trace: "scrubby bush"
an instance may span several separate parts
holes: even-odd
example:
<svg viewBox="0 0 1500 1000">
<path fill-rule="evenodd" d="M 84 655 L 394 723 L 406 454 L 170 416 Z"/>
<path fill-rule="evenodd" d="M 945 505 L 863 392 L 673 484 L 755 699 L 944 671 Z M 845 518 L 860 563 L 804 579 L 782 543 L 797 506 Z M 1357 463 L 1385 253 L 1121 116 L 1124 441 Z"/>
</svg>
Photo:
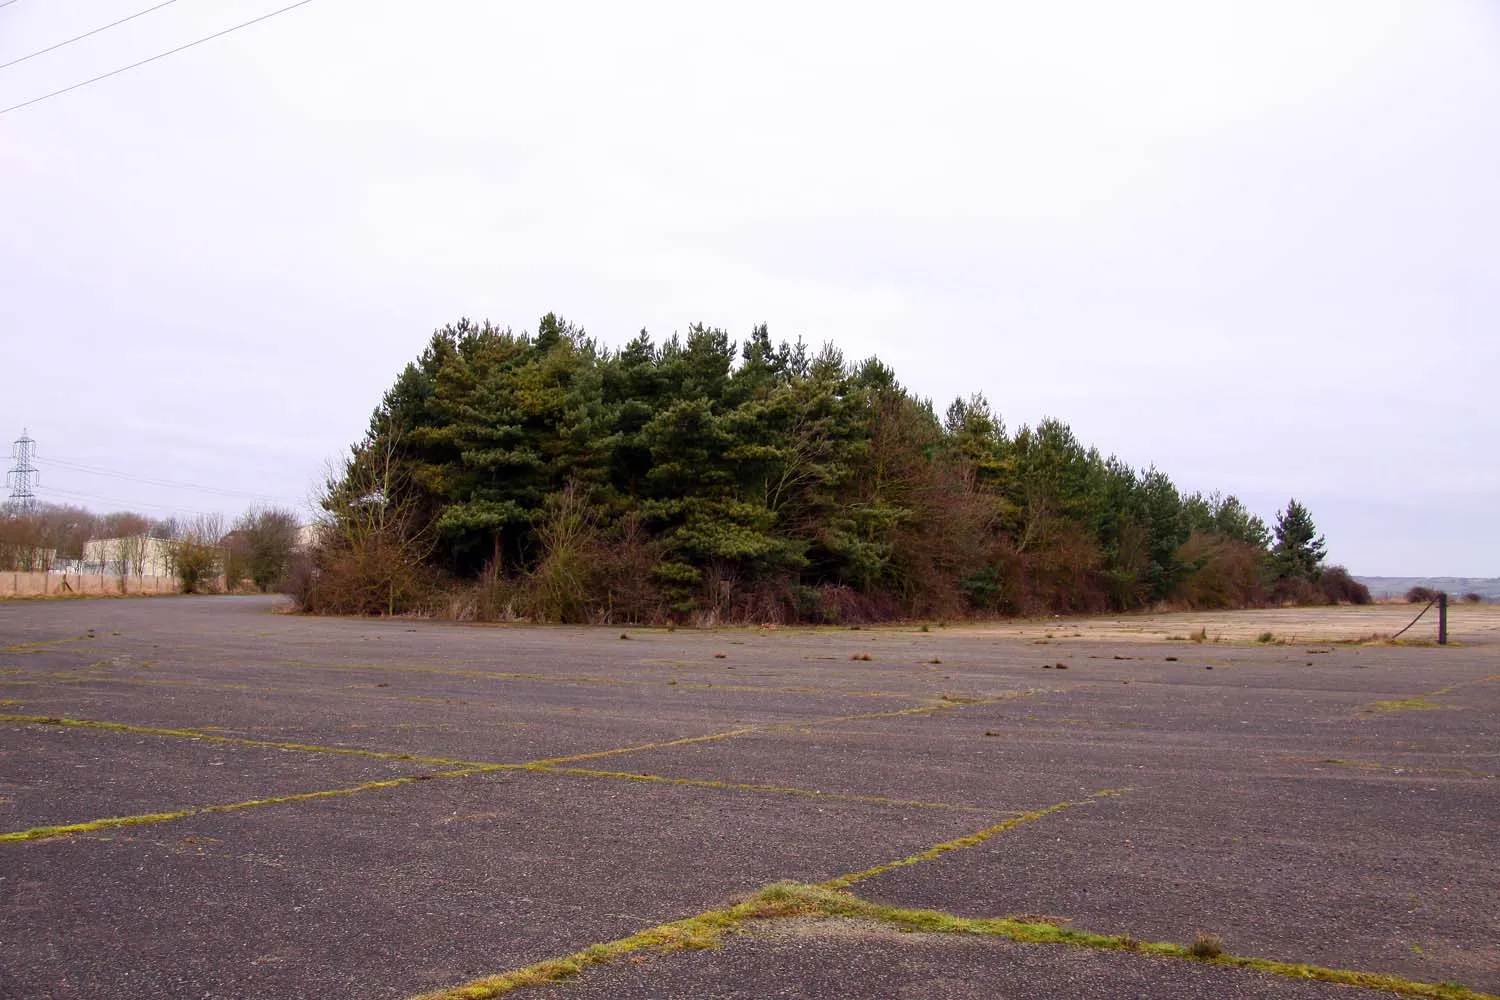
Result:
<svg viewBox="0 0 1500 1000">
<path fill-rule="evenodd" d="M 319 526 L 310 565 L 298 568 L 299 605 L 307 611 L 343 614 L 389 615 L 430 611 L 438 595 L 439 573 L 426 561 L 434 546 L 435 528 L 406 490 L 408 479 L 396 460 L 397 437 L 390 435 L 382 446 L 354 454 L 328 478 L 322 501 L 327 518 Z"/>
<path fill-rule="evenodd" d="M 1271 589 L 1271 603 L 1282 606 L 1290 605 L 1299 606 L 1319 606 L 1329 604 L 1329 599 L 1317 581 L 1296 577 L 1286 577 L 1273 582 Z"/>
<path fill-rule="evenodd" d="M 1318 582 L 1321 590 L 1328 603 L 1335 604 L 1347 603 L 1357 605 L 1367 605 L 1373 601 L 1368 587 L 1353 578 L 1345 567 L 1336 565 L 1323 570 Z"/>
<path fill-rule="evenodd" d="M 248 577 L 263 594 L 279 585 L 288 570 L 298 542 L 299 521 L 295 513 L 284 508 L 268 508 L 253 508 L 237 519 L 230 536 L 236 543 L 228 549 L 242 569 L 236 580 Z"/>
<path fill-rule="evenodd" d="M 1180 589 L 1181 600 L 1193 608 L 1216 609 L 1252 606 L 1263 603 L 1267 596 L 1264 584 L 1265 553 L 1263 549 L 1251 544 L 1195 531 L 1179 551 L 1178 558 L 1189 568 Z"/>
<path fill-rule="evenodd" d="M 177 524 L 167 549 L 171 573 L 176 578 L 183 593 L 190 594 L 209 592 L 217 589 L 219 574 L 223 568 L 222 551 L 222 519 L 216 516 L 201 515 L 194 520 Z"/>
</svg>

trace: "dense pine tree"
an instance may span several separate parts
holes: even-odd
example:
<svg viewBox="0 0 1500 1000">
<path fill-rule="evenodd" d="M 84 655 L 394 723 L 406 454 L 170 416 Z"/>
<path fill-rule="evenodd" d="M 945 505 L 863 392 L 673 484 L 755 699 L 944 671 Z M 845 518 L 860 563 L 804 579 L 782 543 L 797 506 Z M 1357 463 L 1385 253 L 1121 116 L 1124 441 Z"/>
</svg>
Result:
<svg viewBox="0 0 1500 1000">
<path fill-rule="evenodd" d="M 1309 512 L 1297 500 L 1291 499 L 1285 511 L 1278 515 L 1274 531 L 1275 544 L 1271 554 L 1277 579 L 1316 580 L 1320 573 L 1325 553 L 1325 539 L 1319 535 Z"/>
</svg>

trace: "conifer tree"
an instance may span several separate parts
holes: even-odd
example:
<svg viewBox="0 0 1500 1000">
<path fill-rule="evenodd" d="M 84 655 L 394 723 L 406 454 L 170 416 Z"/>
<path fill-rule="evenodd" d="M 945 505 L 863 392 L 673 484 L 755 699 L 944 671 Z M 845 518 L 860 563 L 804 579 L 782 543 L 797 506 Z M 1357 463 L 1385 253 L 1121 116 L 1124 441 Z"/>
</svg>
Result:
<svg viewBox="0 0 1500 1000">
<path fill-rule="evenodd" d="M 1278 514 L 1274 531 L 1275 543 L 1271 553 L 1276 579 L 1293 579 L 1316 580 L 1320 573 L 1326 547 L 1324 537 L 1319 535 L 1310 514 L 1294 497 L 1284 511 Z"/>
</svg>

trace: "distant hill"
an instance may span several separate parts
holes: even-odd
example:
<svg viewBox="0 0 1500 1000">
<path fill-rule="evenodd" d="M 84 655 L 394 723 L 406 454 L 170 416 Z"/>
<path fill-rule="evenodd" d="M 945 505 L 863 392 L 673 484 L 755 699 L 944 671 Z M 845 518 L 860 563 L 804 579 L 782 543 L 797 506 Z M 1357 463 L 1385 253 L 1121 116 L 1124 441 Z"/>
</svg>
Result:
<svg viewBox="0 0 1500 1000">
<path fill-rule="evenodd" d="M 1500 578 L 1405 577 L 1356 576 L 1357 580 L 1368 587 L 1373 597 L 1378 600 L 1387 597 L 1402 597 L 1413 587 L 1420 586 L 1447 592 L 1452 598 L 1459 598 L 1468 593 L 1477 593 L 1489 601 L 1500 601 Z"/>
</svg>

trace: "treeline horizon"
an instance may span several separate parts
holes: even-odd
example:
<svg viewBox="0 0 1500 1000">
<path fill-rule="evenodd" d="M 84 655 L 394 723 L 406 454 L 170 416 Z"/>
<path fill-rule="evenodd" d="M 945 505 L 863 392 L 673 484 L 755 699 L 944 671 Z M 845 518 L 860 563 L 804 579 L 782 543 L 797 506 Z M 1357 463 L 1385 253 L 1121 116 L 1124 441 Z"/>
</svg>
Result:
<svg viewBox="0 0 1500 1000">
<path fill-rule="evenodd" d="M 763 325 L 739 345 L 722 330 L 697 325 L 658 344 L 644 331 L 619 350 L 605 349 L 579 329 L 549 313 L 532 335 L 466 320 L 439 329 L 384 395 L 364 437 L 326 483 L 322 540 L 293 589 L 306 610 L 365 613 L 434 612 L 459 618 L 599 622 L 845 622 L 1120 611 L 1162 606 L 1225 608 L 1278 603 L 1368 602 L 1369 594 L 1340 567 L 1323 567 L 1324 545 L 1307 510 L 1292 499 L 1271 528 L 1232 495 L 1182 493 L 1164 471 L 1133 466 L 1081 443 L 1065 423 L 1051 418 L 1010 432 L 982 394 L 956 400 L 941 415 L 875 357 L 851 364 L 836 347 L 773 342 Z"/>
<path fill-rule="evenodd" d="M 305 554 L 299 552 L 301 520 L 295 512 L 282 507 L 251 506 L 227 525 L 221 514 L 200 513 L 191 517 L 152 517 L 127 510 L 96 514 L 78 505 L 44 503 L 22 510 L 0 505 L 0 571 L 48 573 L 58 569 L 114 576 L 122 581 L 160 573 L 175 578 L 184 594 L 234 590 L 247 580 L 263 593 L 289 584 L 292 565 Z"/>
<path fill-rule="evenodd" d="M 84 560 L 86 547 L 90 542 L 138 537 L 168 540 L 180 534 L 186 519 L 177 517 L 153 517 L 126 510 L 97 513 L 77 504 L 40 503 L 27 510 L 0 508 L 0 571 L 48 571 L 57 563 L 76 563 Z"/>
</svg>

